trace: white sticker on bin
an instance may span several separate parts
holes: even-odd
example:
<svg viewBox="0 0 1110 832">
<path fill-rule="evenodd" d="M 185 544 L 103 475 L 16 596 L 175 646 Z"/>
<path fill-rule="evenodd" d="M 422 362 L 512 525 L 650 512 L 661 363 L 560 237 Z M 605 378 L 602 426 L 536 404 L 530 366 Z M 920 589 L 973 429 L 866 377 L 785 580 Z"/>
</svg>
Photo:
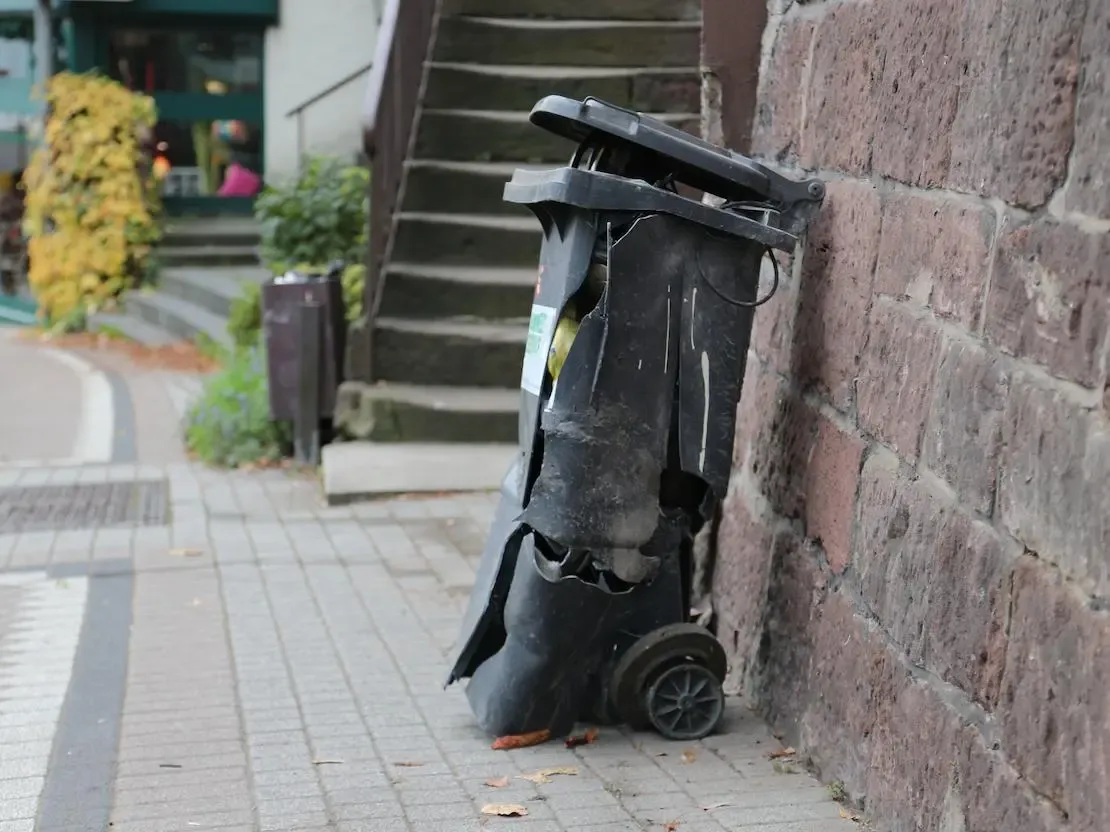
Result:
<svg viewBox="0 0 1110 832">
<path fill-rule="evenodd" d="M 522 368 L 521 388 L 539 397 L 543 385 L 552 335 L 557 322 L 557 310 L 552 307 L 535 304 L 532 307 Z"/>
</svg>

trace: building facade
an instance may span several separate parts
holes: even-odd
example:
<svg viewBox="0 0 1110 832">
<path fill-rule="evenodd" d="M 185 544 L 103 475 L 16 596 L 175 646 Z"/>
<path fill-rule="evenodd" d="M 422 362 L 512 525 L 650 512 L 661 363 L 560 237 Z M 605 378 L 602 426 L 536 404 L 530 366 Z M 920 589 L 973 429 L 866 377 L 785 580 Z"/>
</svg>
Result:
<svg viewBox="0 0 1110 832">
<path fill-rule="evenodd" d="M 265 181 L 294 175 L 304 153 L 325 153 L 354 159 L 360 150 L 358 99 L 364 89 L 379 18 L 378 0 L 320 0 L 311 4 L 292 0 L 52 0 L 0 0 L 0 142 L 26 153 L 25 137 L 42 107 L 32 98 L 32 87 L 56 69 L 100 72 L 156 99 L 160 119 L 154 135 L 158 150 L 171 167 L 166 182 L 167 209 L 175 213 L 236 213 L 250 210 L 252 196 Z M 19 169 L 22 158 L 13 149 L 1 160 L 8 171 Z"/>
</svg>

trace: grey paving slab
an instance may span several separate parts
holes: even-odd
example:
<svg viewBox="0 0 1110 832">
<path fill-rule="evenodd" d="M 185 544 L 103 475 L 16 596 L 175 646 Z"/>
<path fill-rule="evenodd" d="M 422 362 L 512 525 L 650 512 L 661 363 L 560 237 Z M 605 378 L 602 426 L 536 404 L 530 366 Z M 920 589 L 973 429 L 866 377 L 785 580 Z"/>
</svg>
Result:
<svg viewBox="0 0 1110 832">
<path fill-rule="evenodd" d="M 503 445 L 423 444 L 383 444 L 367 442 L 349 442 L 329 445 L 323 449 L 322 462 L 324 491 L 332 505 L 370 497 L 392 496 L 405 493 L 482 490 L 497 489 L 517 452 L 515 446 Z"/>
<path fill-rule="evenodd" d="M 762 829 L 771 832 L 835 832 L 852 829 L 824 788 L 806 775 L 777 773 L 766 755 L 777 743 L 740 701 L 729 702 L 725 733 L 680 747 L 654 736 L 605 729 L 595 744 L 570 751 L 557 743 L 509 752 L 494 751 L 474 724 L 461 690 L 440 687 L 497 495 L 473 492 L 327 507 L 317 481 L 288 471 L 222 472 L 195 466 L 181 454 L 175 417 L 186 409 L 196 384 L 166 373 L 128 373 L 136 435 L 135 458 L 125 464 L 0 468 L 0 484 L 68 484 L 154 479 L 168 481 L 171 510 L 168 524 L 134 529 L 66 530 L 0 537 L 0 832 L 35 832 L 34 819 L 57 771 L 57 739 L 70 701 L 79 700 L 89 684 L 76 669 L 99 656 L 118 678 L 122 707 L 110 736 L 83 738 L 85 760 L 111 752 L 114 774 L 96 774 L 86 790 L 107 789 L 112 832 L 178 832 L 182 829 L 425 832 L 507 829 L 522 832 L 676 829 L 680 832 Z M 113 646 L 81 634 L 91 585 L 123 575 L 129 583 L 127 641 Z M 480 809 L 491 802 L 517 802 L 529 811 L 525 819 L 487 818 Z M 577 772 L 537 784 L 520 776 L 555 765 Z M 503 789 L 486 785 L 495 778 L 508 778 Z M 49 832 L 68 832 L 56 818 Z M 2 574 L 15 566 L 39 569 Z"/>
</svg>

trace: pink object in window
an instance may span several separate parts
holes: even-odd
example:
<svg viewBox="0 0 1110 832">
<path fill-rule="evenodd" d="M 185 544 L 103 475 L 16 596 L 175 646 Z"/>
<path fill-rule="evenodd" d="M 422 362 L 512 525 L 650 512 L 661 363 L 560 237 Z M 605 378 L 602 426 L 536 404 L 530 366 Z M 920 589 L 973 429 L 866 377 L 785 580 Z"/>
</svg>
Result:
<svg viewBox="0 0 1110 832">
<path fill-rule="evenodd" d="M 261 187 L 261 178 L 256 174 L 236 162 L 228 167 L 224 180 L 217 193 L 223 197 L 251 197 L 256 195 Z"/>
</svg>

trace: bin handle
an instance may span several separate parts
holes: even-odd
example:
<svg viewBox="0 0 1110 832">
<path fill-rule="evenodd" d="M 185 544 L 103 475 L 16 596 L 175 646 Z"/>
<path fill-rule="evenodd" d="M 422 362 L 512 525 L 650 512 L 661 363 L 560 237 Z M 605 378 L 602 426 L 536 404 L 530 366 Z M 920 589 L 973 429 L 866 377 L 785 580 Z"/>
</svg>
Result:
<svg viewBox="0 0 1110 832">
<path fill-rule="evenodd" d="M 588 103 L 592 102 L 604 105 L 605 107 L 619 111 L 639 119 L 640 113 L 622 106 L 605 101 L 593 96 L 587 96 L 582 101 L 581 110 L 585 110 Z"/>
</svg>

